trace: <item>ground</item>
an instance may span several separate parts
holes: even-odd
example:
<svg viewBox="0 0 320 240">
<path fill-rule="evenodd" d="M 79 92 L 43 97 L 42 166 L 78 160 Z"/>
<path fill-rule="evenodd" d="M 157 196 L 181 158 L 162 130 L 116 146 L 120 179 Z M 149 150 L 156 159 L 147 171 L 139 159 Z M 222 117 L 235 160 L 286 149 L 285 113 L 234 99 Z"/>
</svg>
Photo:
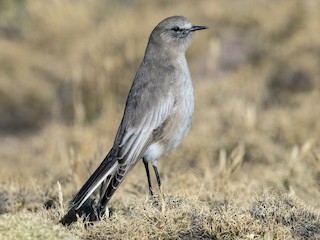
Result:
<svg viewBox="0 0 320 240">
<path fill-rule="evenodd" d="M 0 233 L 1 239 L 260 239 L 320 239 L 320 126 L 319 43 L 320 35 L 319 3 L 315 1 L 277 1 L 241 1 L 199 1 L 196 11 L 192 1 L 159 2 L 135 1 L 131 3 L 99 0 L 74 2 L 76 1 L 52 1 L 50 7 L 40 1 L 4 1 L 0 2 L 0 98 Z M 110 215 L 93 224 L 84 223 L 82 218 L 66 228 L 58 222 L 68 210 L 68 203 L 99 164 L 112 145 L 122 114 L 127 92 L 143 55 L 149 33 L 160 20 L 173 14 L 184 14 L 195 24 L 209 26 L 209 30 L 197 32 L 187 55 L 195 91 L 195 111 L 191 130 L 179 149 L 158 161 L 163 185 L 165 205 L 160 204 L 154 175 L 152 174 L 155 198 L 149 199 L 146 175 L 142 161 L 131 171 L 108 205 Z"/>
</svg>

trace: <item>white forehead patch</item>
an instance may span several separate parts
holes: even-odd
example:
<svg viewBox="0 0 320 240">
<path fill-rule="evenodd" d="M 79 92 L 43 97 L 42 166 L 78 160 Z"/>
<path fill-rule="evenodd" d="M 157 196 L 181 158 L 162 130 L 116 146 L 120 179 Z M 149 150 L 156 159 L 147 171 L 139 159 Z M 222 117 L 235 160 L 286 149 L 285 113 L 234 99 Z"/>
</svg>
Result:
<svg viewBox="0 0 320 240">
<path fill-rule="evenodd" d="M 183 25 L 179 27 L 183 29 L 188 29 L 192 27 L 192 24 L 190 23 L 186 23 Z"/>
</svg>

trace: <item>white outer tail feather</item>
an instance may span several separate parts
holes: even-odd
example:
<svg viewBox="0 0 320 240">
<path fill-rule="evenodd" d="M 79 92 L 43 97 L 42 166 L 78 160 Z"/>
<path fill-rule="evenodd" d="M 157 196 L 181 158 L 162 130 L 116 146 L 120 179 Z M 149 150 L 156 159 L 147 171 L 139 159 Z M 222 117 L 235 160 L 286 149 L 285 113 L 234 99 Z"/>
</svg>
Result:
<svg viewBox="0 0 320 240">
<path fill-rule="evenodd" d="M 114 162 L 116 163 L 108 170 L 110 171 L 107 171 L 105 175 L 104 174 L 102 178 L 101 176 L 101 178 L 95 185 L 91 187 L 91 189 L 86 195 L 83 199 L 75 208 L 75 210 L 78 210 L 91 195 L 99 186 L 109 175 L 113 175 L 115 171 L 118 166 L 118 162 Z"/>
</svg>

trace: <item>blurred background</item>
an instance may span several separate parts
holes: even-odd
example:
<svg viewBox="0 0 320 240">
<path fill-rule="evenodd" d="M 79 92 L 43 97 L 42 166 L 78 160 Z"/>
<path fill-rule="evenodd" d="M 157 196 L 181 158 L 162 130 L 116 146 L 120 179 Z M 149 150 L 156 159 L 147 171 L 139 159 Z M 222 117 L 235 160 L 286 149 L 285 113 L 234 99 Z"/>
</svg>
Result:
<svg viewBox="0 0 320 240">
<path fill-rule="evenodd" d="M 284 191 L 293 191 L 307 202 L 319 208 L 320 170 L 320 14 L 320 2 L 315 0 L 301 1 L 238 1 L 234 0 L 220 1 L 203 0 L 199 1 L 95 0 L 51 0 L 45 1 L 23 0 L 0 0 L 0 139 L 1 183 L 13 188 L 31 183 L 50 186 L 57 180 L 61 181 L 69 198 L 76 191 L 109 150 L 121 119 L 127 94 L 137 69 L 142 59 L 150 32 L 164 18 L 174 15 L 185 15 L 193 24 L 209 26 L 209 30 L 196 33 L 187 55 L 195 90 L 195 114 L 191 132 L 178 151 L 159 162 L 165 183 L 179 181 L 171 178 L 172 174 L 182 170 L 189 171 L 189 177 L 182 181 L 186 186 L 207 179 L 207 185 L 228 180 L 230 186 L 238 187 L 239 182 L 247 183 L 257 181 L 262 185 Z M 240 166 L 230 164 L 228 157 L 236 149 L 241 149 Z M 137 177 L 144 167 L 140 166 L 131 176 Z M 141 177 L 141 184 L 136 182 L 141 188 L 145 187 L 145 179 Z M 138 186 L 127 185 L 133 192 Z M 221 171 L 225 173 L 226 179 L 221 179 Z M 225 187 L 221 187 L 220 192 L 228 192 Z"/>
</svg>

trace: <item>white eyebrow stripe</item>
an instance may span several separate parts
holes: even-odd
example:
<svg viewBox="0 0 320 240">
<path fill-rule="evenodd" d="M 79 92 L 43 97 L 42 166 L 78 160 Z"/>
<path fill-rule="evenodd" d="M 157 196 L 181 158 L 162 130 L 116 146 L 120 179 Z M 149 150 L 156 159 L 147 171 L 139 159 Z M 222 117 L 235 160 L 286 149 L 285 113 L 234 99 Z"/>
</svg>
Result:
<svg viewBox="0 0 320 240">
<path fill-rule="evenodd" d="M 191 23 L 189 23 L 185 24 L 185 25 L 180 28 L 182 29 L 190 29 L 192 27 Z"/>
<path fill-rule="evenodd" d="M 192 24 L 190 23 L 186 23 L 185 25 L 181 26 L 175 26 L 168 29 L 179 28 L 179 30 L 187 30 L 192 28 Z"/>
</svg>

